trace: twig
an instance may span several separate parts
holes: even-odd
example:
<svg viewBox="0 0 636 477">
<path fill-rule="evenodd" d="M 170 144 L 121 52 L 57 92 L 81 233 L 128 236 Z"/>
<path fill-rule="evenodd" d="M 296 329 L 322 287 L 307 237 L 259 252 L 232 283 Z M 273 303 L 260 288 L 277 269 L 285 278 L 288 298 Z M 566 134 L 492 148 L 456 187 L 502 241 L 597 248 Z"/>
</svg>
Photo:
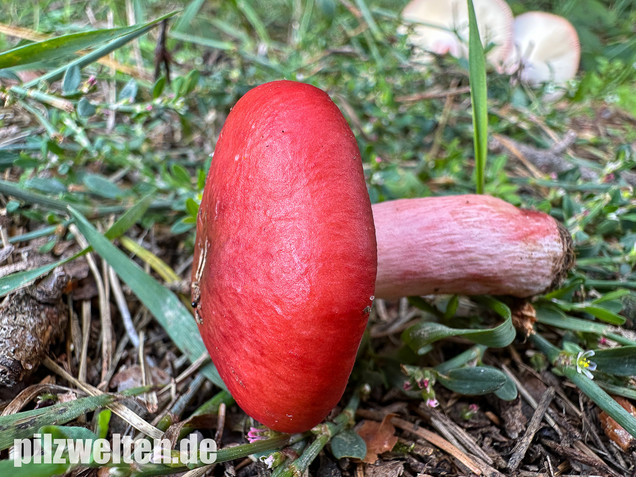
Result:
<svg viewBox="0 0 636 477">
<path fill-rule="evenodd" d="M 417 102 L 425 100 L 433 99 L 444 98 L 461 94 L 465 94 L 470 92 L 470 86 L 465 86 L 467 87 L 453 88 L 446 90 L 438 90 L 412 94 L 411 95 L 399 96 L 395 98 L 395 102 Z"/>
<path fill-rule="evenodd" d="M 474 460 L 455 446 L 440 436 L 415 424 L 399 418 L 394 417 L 390 420 L 396 427 L 415 435 L 423 439 L 454 457 L 472 472 L 477 475 L 482 475 L 483 471 L 480 465 Z M 382 419 L 381 413 L 360 409 L 356 413 L 363 417 L 378 420 Z M 490 469 L 496 474 L 499 473 L 494 469 Z M 482 463 L 482 466 L 488 467 L 486 464 Z"/>
<path fill-rule="evenodd" d="M 117 305 L 127 334 L 132 344 L 135 348 L 139 348 L 139 336 L 135 329 L 120 282 L 113 268 L 109 266 L 109 278 L 114 297 Z"/>
<path fill-rule="evenodd" d="M 101 382 L 98 387 L 106 385 L 106 376 L 110 367 L 112 356 L 112 324 L 110 316 L 110 306 L 104 282 L 91 252 L 85 255 L 95 280 L 98 293 L 100 308 L 102 347 L 102 363 Z M 82 248 L 86 248 L 89 246 L 88 242 L 79 231 L 74 223 L 68 227 Z"/>
<path fill-rule="evenodd" d="M 544 393 L 533 415 L 524 435 L 521 439 L 515 446 L 513 450 L 512 455 L 509 460 L 507 467 L 510 471 L 515 471 L 525 456 L 528 449 L 537 431 L 555 394 L 554 388 L 549 387 Z"/>
<path fill-rule="evenodd" d="M 130 409 L 121 403 L 112 403 L 106 406 L 122 418 L 129 424 L 144 434 L 153 439 L 161 439 L 163 436 L 163 432 L 151 425 Z M 87 383 L 80 381 L 71 375 L 48 356 L 42 361 L 46 367 L 60 376 L 72 384 L 90 395 L 95 396 L 103 394 L 103 392 Z"/>
<path fill-rule="evenodd" d="M 508 377 L 513 380 L 519 392 L 524 399 L 536 410 L 538 405 L 537 402 L 523 385 L 516 377 L 506 366 L 502 364 L 501 368 Z M 545 418 L 549 425 L 557 432 L 560 437 L 562 437 L 562 433 L 559 427 L 554 420 L 548 414 Z"/>
<path fill-rule="evenodd" d="M 87 374 L 87 359 L 88 345 L 90 337 L 91 309 L 91 304 L 90 300 L 84 300 L 82 303 L 82 344 L 80 358 L 79 362 L 78 379 L 83 382 L 86 382 Z"/>
</svg>

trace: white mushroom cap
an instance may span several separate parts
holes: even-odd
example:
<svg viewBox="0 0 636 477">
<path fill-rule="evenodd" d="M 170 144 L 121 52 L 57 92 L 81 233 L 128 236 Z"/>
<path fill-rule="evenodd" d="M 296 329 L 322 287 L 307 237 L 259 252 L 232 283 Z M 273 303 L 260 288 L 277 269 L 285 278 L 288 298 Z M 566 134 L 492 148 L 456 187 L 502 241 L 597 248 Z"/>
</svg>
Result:
<svg viewBox="0 0 636 477">
<path fill-rule="evenodd" d="M 418 58 L 427 64 L 431 57 L 426 52 L 438 54 L 444 54 L 449 53 L 456 57 L 468 57 L 468 9 L 466 0 L 412 0 L 402 12 L 402 16 L 405 21 L 411 23 L 417 23 L 409 41 L 424 51 Z M 512 40 L 513 16 L 510 8 L 504 0 L 473 0 L 480 36 L 485 47 L 491 43 L 495 45 L 488 53 L 487 61 L 501 71 L 505 62 L 512 54 L 513 46 Z"/>
<path fill-rule="evenodd" d="M 538 86 L 544 83 L 551 82 L 559 86 L 565 85 L 567 81 L 575 77 L 578 69 L 580 57 L 580 46 L 577 32 L 570 22 L 564 18 L 550 13 L 534 11 L 521 14 L 514 19 L 514 38 L 515 48 L 509 71 L 519 70 L 521 80 L 532 86 Z M 547 94 L 543 99 L 556 99 L 561 96 L 562 92 Z"/>
</svg>

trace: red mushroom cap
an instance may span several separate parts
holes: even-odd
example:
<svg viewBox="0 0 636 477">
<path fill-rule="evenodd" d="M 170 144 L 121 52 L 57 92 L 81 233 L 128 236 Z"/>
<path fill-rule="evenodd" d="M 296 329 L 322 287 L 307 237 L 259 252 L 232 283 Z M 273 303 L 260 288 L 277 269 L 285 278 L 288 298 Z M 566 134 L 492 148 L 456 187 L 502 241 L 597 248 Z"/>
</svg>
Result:
<svg viewBox="0 0 636 477">
<path fill-rule="evenodd" d="M 290 81 L 276 81 L 254 88 L 239 100 L 228 116 L 218 141 L 206 183 L 198 218 L 193 273 L 193 299 L 197 300 L 201 335 L 220 374 L 237 403 L 252 417 L 273 429 L 286 432 L 303 432 L 320 422 L 341 398 L 351 371 L 371 306 L 376 272 L 376 245 L 372 213 L 356 140 L 342 114 L 326 93 L 312 86 Z"/>
</svg>

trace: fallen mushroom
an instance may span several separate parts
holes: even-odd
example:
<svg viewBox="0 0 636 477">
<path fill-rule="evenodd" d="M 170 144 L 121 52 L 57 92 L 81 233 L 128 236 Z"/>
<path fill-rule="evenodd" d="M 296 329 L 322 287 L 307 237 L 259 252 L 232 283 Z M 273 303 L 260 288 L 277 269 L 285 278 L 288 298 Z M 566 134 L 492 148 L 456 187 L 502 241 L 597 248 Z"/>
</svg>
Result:
<svg viewBox="0 0 636 477">
<path fill-rule="evenodd" d="M 559 284 L 573 264 L 574 260 L 570 235 L 564 227 L 547 214 L 518 208 L 502 200 L 486 195 L 458 195 L 388 201 L 372 205 L 376 229 L 378 265 L 374 297 L 388 299 L 411 295 L 450 294 L 478 295 L 483 294 L 528 297 L 542 293 Z"/>
<path fill-rule="evenodd" d="M 302 432 L 321 422 L 341 398 L 351 371 L 372 303 L 376 268 L 376 245 L 372 214 L 356 140 L 342 114 L 326 93 L 312 86 L 290 81 L 276 81 L 253 88 L 235 104 L 223 127 L 209 171 L 198 216 L 192 280 L 192 296 L 201 335 L 224 382 L 240 407 L 248 414 L 275 431 Z"/>
<path fill-rule="evenodd" d="M 430 62 L 429 53 L 441 55 L 448 53 L 458 58 L 468 58 L 468 9 L 466 0 L 451 0 L 447 1 L 429 0 L 412 0 L 404 9 L 402 13 L 403 19 L 410 23 L 416 23 L 408 40 L 421 51 L 416 58 L 425 63 Z M 504 0 L 473 0 L 478 27 L 484 47 L 493 44 L 486 57 L 489 63 L 495 67 L 498 71 L 502 71 L 505 63 L 512 53 L 513 47 L 512 37 L 513 25 L 513 17 L 511 9 Z"/>
<path fill-rule="evenodd" d="M 561 97 L 564 92 L 563 87 L 577 74 L 580 58 L 580 46 L 577 32 L 570 22 L 563 17 L 546 12 L 532 11 L 517 16 L 514 21 L 514 49 L 507 68 L 509 72 L 519 71 L 519 76 L 522 81 L 534 87 L 540 86 L 546 83 L 552 83 L 557 87 L 556 91 L 546 93 L 543 98 L 547 100 L 555 100 Z"/>
</svg>

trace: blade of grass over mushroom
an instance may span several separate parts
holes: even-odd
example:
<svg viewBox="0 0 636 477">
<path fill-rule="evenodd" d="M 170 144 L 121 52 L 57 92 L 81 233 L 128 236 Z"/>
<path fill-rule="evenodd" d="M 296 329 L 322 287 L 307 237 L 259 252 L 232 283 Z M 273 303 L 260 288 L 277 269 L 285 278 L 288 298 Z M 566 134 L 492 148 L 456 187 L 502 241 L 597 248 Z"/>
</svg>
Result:
<svg viewBox="0 0 636 477">
<path fill-rule="evenodd" d="M 473 134 L 474 142 L 475 164 L 476 193 L 484 193 L 485 183 L 485 173 L 487 153 L 488 120 L 486 70 L 485 58 L 472 0 L 467 0 L 469 17 L 469 77 L 471 96 L 473 123 L 474 130 Z"/>
<path fill-rule="evenodd" d="M 89 48 L 94 46 L 132 32 L 140 28 L 140 24 L 135 26 L 96 30 L 69 34 L 17 47 L 7 51 L 0 53 L 0 69 L 32 63 L 43 60 L 53 60 L 85 48 Z"/>
<path fill-rule="evenodd" d="M 439 323 L 431 322 L 425 322 L 419 323 L 405 330 L 402 336 L 403 340 L 416 352 L 420 353 L 424 349 L 431 343 L 448 337 L 461 336 L 478 344 L 496 348 L 508 346 L 514 339 L 516 335 L 515 329 L 512 323 L 512 317 L 509 308 L 504 304 L 492 298 L 486 297 L 481 299 L 482 303 L 487 305 L 494 311 L 504 318 L 504 322 L 494 328 L 477 330 L 473 329 L 455 329 Z"/>
<path fill-rule="evenodd" d="M 147 32 L 162 21 L 171 17 L 178 13 L 175 11 L 162 16 L 156 19 L 141 25 L 136 26 L 132 31 L 81 57 L 28 82 L 23 85 L 24 88 L 30 88 L 42 81 L 53 81 L 62 77 L 69 67 L 76 66 L 81 68 L 98 60 L 131 41 Z"/>
<path fill-rule="evenodd" d="M 176 295 L 144 271 L 91 225 L 86 218 L 70 206 L 69 212 L 78 228 L 94 249 L 117 273 L 153 315 L 165 330 L 177 346 L 191 361 L 195 361 L 202 355 L 207 353 L 194 319 L 192 315 L 179 300 Z M 225 386 L 212 363 L 201 368 L 201 372 L 216 385 L 225 390 Z"/>
</svg>

